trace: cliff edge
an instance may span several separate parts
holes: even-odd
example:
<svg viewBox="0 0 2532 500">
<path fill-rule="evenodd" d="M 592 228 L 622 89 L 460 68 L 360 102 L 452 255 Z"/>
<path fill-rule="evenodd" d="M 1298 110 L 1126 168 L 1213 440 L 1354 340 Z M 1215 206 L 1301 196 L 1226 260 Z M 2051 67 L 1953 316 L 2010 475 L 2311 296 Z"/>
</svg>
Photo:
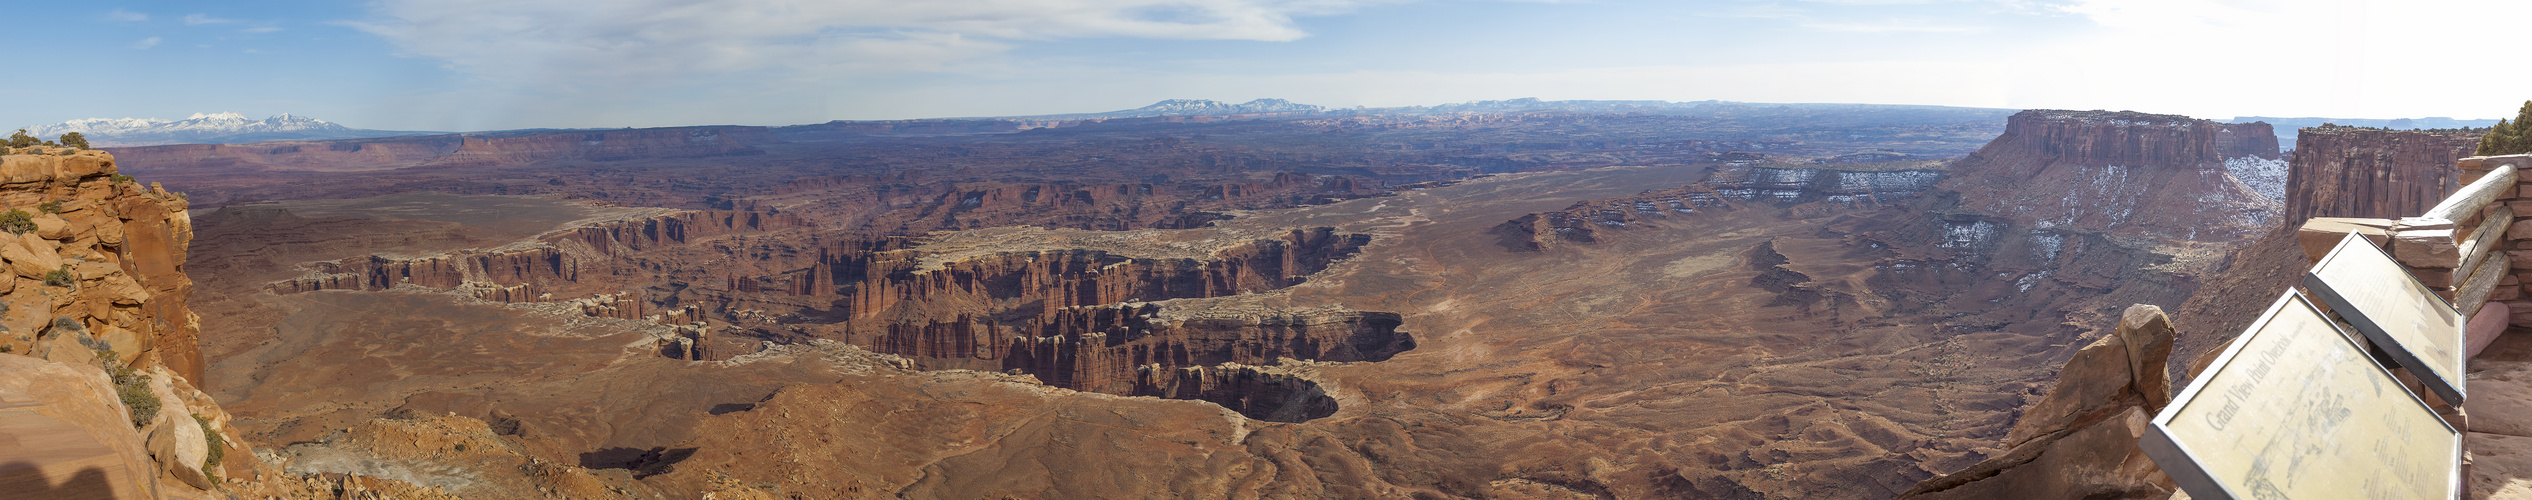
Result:
<svg viewBox="0 0 2532 500">
<path fill-rule="evenodd" d="M 254 475 L 251 455 L 226 428 L 229 416 L 195 386 L 203 369 L 197 345 L 198 319 L 185 305 L 194 285 L 183 271 L 192 229 L 184 196 L 119 175 L 114 157 L 106 152 L 29 147 L 0 157 L 0 270 L 0 385 L 0 411 L 0 426 L 12 439 L 0 446 L 0 497 L 192 498 L 217 489 L 224 476 Z"/>
</svg>

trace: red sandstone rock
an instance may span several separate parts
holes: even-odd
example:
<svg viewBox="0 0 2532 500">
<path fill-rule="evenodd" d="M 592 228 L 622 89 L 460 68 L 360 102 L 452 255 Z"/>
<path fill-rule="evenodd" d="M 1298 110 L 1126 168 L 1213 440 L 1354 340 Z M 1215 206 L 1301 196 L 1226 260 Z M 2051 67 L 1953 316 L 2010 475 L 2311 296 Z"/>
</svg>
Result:
<svg viewBox="0 0 2532 500">
<path fill-rule="evenodd" d="M 2302 129 L 2289 167 L 2290 173 L 2284 219 L 2290 225 L 2315 217 L 2398 218 L 2422 214 L 2459 186 L 2454 162 L 2475 152 L 2479 139 L 2478 133 L 2380 130 L 2346 127 L 2315 127 Z"/>
<path fill-rule="evenodd" d="M 1959 192 L 1961 207 L 2007 217 L 2021 226 L 2035 228 L 2066 227 L 2127 235 L 2198 241 L 2240 238 L 2264 229 L 2276 207 L 2226 172 L 2224 151 L 2243 147 L 2233 138 L 2245 133 L 2241 127 L 2179 116 L 2123 112 L 2032 110 L 2011 116 L 2004 135 L 1951 166 L 1941 187 Z"/>
</svg>

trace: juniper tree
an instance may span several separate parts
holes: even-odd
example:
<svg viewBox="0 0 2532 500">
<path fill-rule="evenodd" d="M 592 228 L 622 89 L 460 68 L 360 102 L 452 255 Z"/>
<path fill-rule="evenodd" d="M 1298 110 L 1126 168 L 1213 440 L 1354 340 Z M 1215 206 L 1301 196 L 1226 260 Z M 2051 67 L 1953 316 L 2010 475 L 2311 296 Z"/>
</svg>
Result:
<svg viewBox="0 0 2532 500">
<path fill-rule="evenodd" d="M 2501 119 L 2499 123 L 2491 127 L 2478 146 L 2476 154 L 2481 156 L 2532 153 L 2532 132 L 2532 114 L 2532 101 L 2527 101 L 2512 120 Z"/>
</svg>

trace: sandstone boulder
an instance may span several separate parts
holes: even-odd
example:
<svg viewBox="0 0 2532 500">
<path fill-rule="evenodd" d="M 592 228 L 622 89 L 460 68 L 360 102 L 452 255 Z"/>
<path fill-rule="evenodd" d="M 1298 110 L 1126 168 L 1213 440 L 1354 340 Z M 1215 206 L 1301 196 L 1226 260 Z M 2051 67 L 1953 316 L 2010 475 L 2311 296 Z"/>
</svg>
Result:
<svg viewBox="0 0 2532 500">
<path fill-rule="evenodd" d="M 45 273 L 58 269 L 60 259 L 50 251 L 37 251 L 44 246 L 31 246 L 19 238 L 0 236 L 0 259 L 7 259 L 10 270 L 18 276 L 39 280 L 43 278 Z M 35 237 L 31 234 L 22 236 Z"/>
<path fill-rule="evenodd" d="M 55 214 L 47 213 L 36 214 L 32 219 L 37 228 L 34 234 L 50 240 L 63 240 L 70 239 L 72 234 L 69 222 Z"/>
<path fill-rule="evenodd" d="M 178 397 L 170 375 L 162 368 L 153 370 L 149 386 L 152 395 L 159 400 L 161 410 L 148 430 L 147 443 L 149 452 L 165 472 L 181 481 L 200 489 L 208 490 L 214 487 L 201 468 L 207 459 L 209 450 L 204 430 L 193 417 L 195 412 L 189 410 L 184 398 Z"/>
<path fill-rule="evenodd" d="M 24 356 L 0 355 L 0 409 L 25 409 L 33 411 L 0 411 L 0 434 L 16 438 L 0 441 L 0 452 L 15 469 L 0 480 L 0 498 L 60 498 L 73 494 L 123 498 L 147 498 L 153 496 L 157 474 L 139 434 L 133 430 L 107 375 L 96 367 L 54 362 Z"/>
<path fill-rule="evenodd" d="M 2175 333 L 2166 315 L 2157 306 L 2138 304 L 2126 309 L 2116 331 L 2079 350 L 2060 372 L 2058 383 L 2017 421 L 2005 439 L 2006 452 L 1954 473 L 1928 479 L 1898 498 L 2166 498 L 2175 491 L 2175 486 L 2136 445 L 2152 415 L 2170 402 L 2170 382 L 2166 365 Z"/>
</svg>

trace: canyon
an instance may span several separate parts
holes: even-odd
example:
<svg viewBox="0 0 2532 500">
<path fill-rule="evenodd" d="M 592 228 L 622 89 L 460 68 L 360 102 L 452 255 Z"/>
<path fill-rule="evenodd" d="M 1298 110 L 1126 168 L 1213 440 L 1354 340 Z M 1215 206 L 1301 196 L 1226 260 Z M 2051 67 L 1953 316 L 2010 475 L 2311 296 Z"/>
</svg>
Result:
<svg viewBox="0 0 2532 500">
<path fill-rule="evenodd" d="M 2095 402 L 2048 402 L 2060 373 L 2108 372 L 2103 343 L 2178 346 L 2159 365 L 2212 345 L 2196 318 L 2238 313 L 2204 291 L 2254 277 L 2299 191 L 2264 192 L 2250 179 L 2280 160 L 2270 127 L 2129 112 L 1706 105 L 1614 114 L 1496 103 L 1493 110 L 964 120 L 477 134 L 276 143 L 109 148 L 121 172 L 179 190 L 191 241 L 180 276 L 190 275 L 193 352 L 160 355 L 217 406 L 234 453 L 219 492 L 285 497 L 363 490 L 403 497 L 866 498 L 1109 497 L 1834 498 L 1899 496 L 1929 479 L 2012 454 L 2034 409 Z M 2178 333 L 2138 335 L 2130 304 L 2164 305 Z"/>
</svg>

